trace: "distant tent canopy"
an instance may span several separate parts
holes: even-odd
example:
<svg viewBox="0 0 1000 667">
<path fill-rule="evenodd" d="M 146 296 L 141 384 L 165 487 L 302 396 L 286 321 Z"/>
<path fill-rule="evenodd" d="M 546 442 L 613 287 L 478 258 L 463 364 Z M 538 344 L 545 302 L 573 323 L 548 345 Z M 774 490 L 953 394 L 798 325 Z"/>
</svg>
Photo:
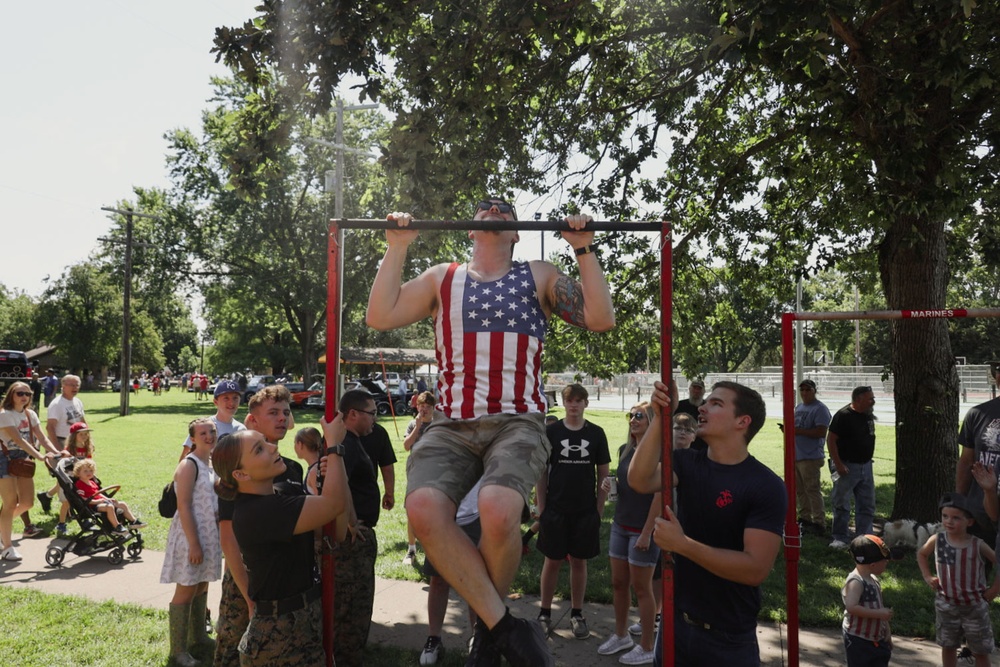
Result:
<svg viewBox="0 0 1000 667">
<path fill-rule="evenodd" d="M 415 372 L 422 374 L 429 373 L 436 373 L 437 369 L 435 365 L 437 360 L 434 350 L 405 348 L 341 348 L 341 363 L 380 365 L 384 362 L 387 365 L 402 365 L 414 367 Z M 318 358 L 318 363 L 326 364 L 326 354 Z"/>
</svg>

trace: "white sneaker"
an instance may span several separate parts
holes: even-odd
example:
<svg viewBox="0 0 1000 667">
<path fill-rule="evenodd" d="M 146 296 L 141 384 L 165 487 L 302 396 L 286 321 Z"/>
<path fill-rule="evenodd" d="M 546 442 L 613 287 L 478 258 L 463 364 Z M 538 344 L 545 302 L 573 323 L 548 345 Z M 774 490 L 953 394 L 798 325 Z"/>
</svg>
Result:
<svg viewBox="0 0 1000 667">
<path fill-rule="evenodd" d="M 419 660 L 419 665 L 424 666 L 433 665 L 437 663 L 443 652 L 443 646 L 440 637 L 430 636 L 427 639 Z"/>
<path fill-rule="evenodd" d="M 829 548 L 841 550 L 845 550 L 849 547 L 848 543 L 838 539 L 834 539 L 829 545 Z"/>
<path fill-rule="evenodd" d="M 654 651 L 646 651 L 639 645 L 635 645 L 633 649 L 619 658 L 619 663 L 627 665 L 637 665 L 652 664 L 654 661 Z"/>
<path fill-rule="evenodd" d="M 628 635 L 620 637 L 613 633 L 607 640 L 598 647 L 598 653 L 602 655 L 611 655 L 624 650 L 630 649 L 635 646 L 634 642 Z"/>
<path fill-rule="evenodd" d="M 641 636 L 642 630 L 641 622 L 637 622 L 628 627 L 628 631 L 630 635 L 635 636 Z M 655 616 L 655 620 L 653 630 L 654 634 L 658 631 L 660 622 L 661 614 L 657 613 Z"/>
<path fill-rule="evenodd" d="M 17 561 L 21 561 L 23 557 L 14 547 L 15 546 L 10 546 L 2 551 L 0 554 L 0 559 L 4 560 Z"/>
</svg>

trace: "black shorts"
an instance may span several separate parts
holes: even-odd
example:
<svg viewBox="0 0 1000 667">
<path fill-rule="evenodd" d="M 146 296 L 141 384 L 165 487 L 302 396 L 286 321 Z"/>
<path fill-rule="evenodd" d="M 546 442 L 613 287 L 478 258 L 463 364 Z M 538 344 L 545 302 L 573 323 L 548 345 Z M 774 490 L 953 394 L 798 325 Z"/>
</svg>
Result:
<svg viewBox="0 0 1000 667">
<path fill-rule="evenodd" d="M 537 546 L 540 553 L 553 560 L 563 560 L 567 555 L 579 559 L 589 559 L 600 555 L 600 529 L 601 519 L 595 507 L 578 512 L 566 513 L 547 507 L 539 519 L 540 525 Z"/>
<path fill-rule="evenodd" d="M 471 523 L 460 526 L 461 530 L 469 537 L 473 544 L 478 545 L 481 535 L 481 526 L 479 518 Z M 430 558 L 426 558 L 423 568 L 424 575 L 428 578 L 440 575 L 431 562 Z"/>
</svg>

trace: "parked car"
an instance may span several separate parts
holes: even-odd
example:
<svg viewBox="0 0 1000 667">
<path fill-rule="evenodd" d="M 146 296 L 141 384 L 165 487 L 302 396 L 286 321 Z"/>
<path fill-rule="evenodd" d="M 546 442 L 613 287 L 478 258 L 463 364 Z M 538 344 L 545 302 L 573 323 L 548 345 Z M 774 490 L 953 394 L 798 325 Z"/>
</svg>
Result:
<svg viewBox="0 0 1000 667">
<path fill-rule="evenodd" d="M 377 372 L 370 375 L 368 379 L 373 381 L 380 382 L 390 388 L 394 388 L 398 386 L 401 378 L 400 373 L 396 372 L 386 372 L 383 377 L 383 372 Z"/>
<path fill-rule="evenodd" d="M 292 398 L 291 407 L 307 407 L 307 400 L 312 397 L 317 396 L 322 397 L 324 387 L 321 382 L 316 382 L 304 390 L 301 386 L 304 383 L 288 383 L 286 385 L 292 393 Z M 299 386 L 296 391 L 291 388 L 293 384 Z"/>
<path fill-rule="evenodd" d="M 390 396 L 384 383 L 379 380 L 365 379 L 345 383 L 345 391 L 356 389 L 363 389 L 371 393 L 376 403 L 376 410 L 380 416 L 392 414 L 394 409 L 395 415 L 408 415 L 413 413 L 408 404 L 413 393 L 407 395 L 405 400 L 393 396 L 394 404 L 390 407 Z M 306 407 L 321 410 L 325 409 L 325 392 L 320 395 L 306 399 Z"/>
<path fill-rule="evenodd" d="M 247 387 L 243 395 L 243 402 L 246 403 L 258 391 L 266 386 L 273 385 L 276 381 L 275 376 L 271 375 L 254 375 L 247 380 Z"/>
</svg>

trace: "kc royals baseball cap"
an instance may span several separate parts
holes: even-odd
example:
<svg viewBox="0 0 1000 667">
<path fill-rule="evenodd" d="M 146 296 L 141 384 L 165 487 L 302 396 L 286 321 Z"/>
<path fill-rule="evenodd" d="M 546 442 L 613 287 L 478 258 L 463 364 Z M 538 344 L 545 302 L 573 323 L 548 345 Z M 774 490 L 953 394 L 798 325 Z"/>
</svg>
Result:
<svg viewBox="0 0 1000 667">
<path fill-rule="evenodd" d="M 223 380 L 216 385 L 214 392 L 214 397 L 218 397 L 227 393 L 234 393 L 241 394 L 239 387 L 235 381 L 231 380 Z"/>
</svg>

